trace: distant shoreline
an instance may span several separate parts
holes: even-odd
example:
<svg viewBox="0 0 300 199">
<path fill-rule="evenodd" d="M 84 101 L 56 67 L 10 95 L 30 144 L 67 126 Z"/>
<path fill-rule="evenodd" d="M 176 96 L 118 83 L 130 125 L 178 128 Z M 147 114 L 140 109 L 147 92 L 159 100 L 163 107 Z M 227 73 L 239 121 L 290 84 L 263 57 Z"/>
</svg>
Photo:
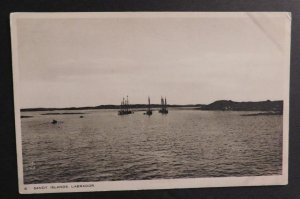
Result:
<svg viewBox="0 0 300 199">
<path fill-rule="evenodd" d="M 100 106 L 88 107 L 75 107 L 57 108 L 27 108 L 21 109 L 21 112 L 38 111 L 48 111 L 67 110 L 86 110 L 105 109 L 120 109 L 120 105 L 98 105 Z M 194 104 L 196 105 L 167 105 L 168 107 L 181 108 L 199 108 L 206 105 Z M 133 109 L 138 109 L 143 108 L 147 109 L 149 105 L 145 104 L 130 104 L 130 108 Z M 158 109 L 162 106 L 159 104 L 151 104 L 151 108 L 156 108 Z"/>
<path fill-rule="evenodd" d="M 260 113 L 248 114 L 243 114 L 240 116 L 255 116 L 270 115 L 282 115 L 282 113 L 280 112 L 258 112 Z"/>
<path fill-rule="evenodd" d="M 199 104 L 177 105 L 166 105 L 170 108 L 192 108 L 195 110 L 207 110 L 234 111 L 270 111 L 275 112 L 281 114 L 283 113 L 283 100 L 272 101 L 268 100 L 264 101 L 237 102 L 229 100 L 219 100 L 207 105 L 203 104 Z M 109 109 L 120 109 L 120 105 L 98 105 L 100 106 L 86 107 L 78 107 L 56 108 L 27 108 L 21 109 L 21 112 L 42 111 L 48 111 L 71 110 L 86 110 Z M 146 108 L 149 106 L 146 104 L 131 104 L 129 108 L 134 109 Z M 151 104 L 152 109 L 159 108 L 162 106 L 159 104 Z"/>
<path fill-rule="evenodd" d="M 44 113 L 40 115 L 75 115 L 80 114 L 84 114 L 86 113 L 75 112 L 77 113 L 70 112 L 72 113 L 59 113 L 53 112 L 55 113 Z"/>
</svg>

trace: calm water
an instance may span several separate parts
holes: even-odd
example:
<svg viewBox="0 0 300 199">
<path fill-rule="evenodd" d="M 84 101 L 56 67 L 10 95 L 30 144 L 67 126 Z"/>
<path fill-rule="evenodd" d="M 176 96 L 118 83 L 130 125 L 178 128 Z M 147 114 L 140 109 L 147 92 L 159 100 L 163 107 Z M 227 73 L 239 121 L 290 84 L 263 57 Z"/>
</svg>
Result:
<svg viewBox="0 0 300 199">
<path fill-rule="evenodd" d="M 26 112 L 21 114 L 35 116 L 31 118 L 22 118 L 23 161 L 24 165 L 24 180 L 26 184 L 37 183 L 53 183 L 116 180 L 131 180 L 173 178 L 241 176 L 252 176 L 281 174 L 282 160 L 282 116 L 240 116 L 246 112 L 203 111 L 191 110 L 171 110 L 168 115 L 162 115 L 156 112 L 150 117 L 143 115 L 143 112 L 136 112 L 132 115 L 118 116 L 115 110 L 95 110 L 91 111 L 72 111 L 86 113 L 83 118 L 79 118 L 80 115 L 40 115 L 47 112 Z M 51 124 L 52 119 L 62 121 L 57 124 Z M 73 112 L 71 111 L 54 111 L 58 112 Z"/>
</svg>

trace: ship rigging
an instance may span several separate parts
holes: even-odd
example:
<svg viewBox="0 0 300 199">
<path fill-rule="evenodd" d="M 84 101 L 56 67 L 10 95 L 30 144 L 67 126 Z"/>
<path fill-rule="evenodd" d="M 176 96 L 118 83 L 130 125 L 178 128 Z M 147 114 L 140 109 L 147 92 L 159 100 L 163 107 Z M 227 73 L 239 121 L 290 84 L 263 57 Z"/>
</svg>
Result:
<svg viewBox="0 0 300 199">
<path fill-rule="evenodd" d="M 153 114 L 152 113 L 150 101 L 150 97 L 148 97 L 148 105 L 146 113 L 143 113 L 149 116 Z"/>
<path fill-rule="evenodd" d="M 125 101 L 124 97 L 121 103 L 120 108 L 120 109 L 118 113 L 120 115 L 126 115 L 131 114 L 134 112 L 132 111 L 131 111 L 129 102 L 128 97 L 128 95 Z"/>
<path fill-rule="evenodd" d="M 159 113 L 164 114 L 168 114 L 167 103 L 166 96 L 164 100 L 162 96 L 161 98 L 161 110 L 160 108 Z"/>
</svg>

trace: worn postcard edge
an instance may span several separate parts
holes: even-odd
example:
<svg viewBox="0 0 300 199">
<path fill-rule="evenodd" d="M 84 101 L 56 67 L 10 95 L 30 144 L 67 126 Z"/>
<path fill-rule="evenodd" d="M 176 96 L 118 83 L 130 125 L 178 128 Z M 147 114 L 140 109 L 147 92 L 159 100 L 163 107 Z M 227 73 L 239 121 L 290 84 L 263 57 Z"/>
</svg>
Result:
<svg viewBox="0 0 300 199">
<path fill-rule="evenodd" d="M 24 184 L 23 173 L 22 141 L 21 130 L 20 108 L 19 95 L 19 66 L 18 53 L 17 20 L 21 18 L 90 18 L 113 17 L 194 17 L 217 16 L 228 17 L 241 16 L 242 12 L 221 12 L 217 13 L 205 12 L 116 12 L 106 12 L 102 13 L 11 13 L 10 17 L 11 37 L 12 53 L 13 75 L 14 104 L 16 139 L 19 193 L 23 194 L 42 193 L 73 192 L 108 191 L 155 189 L 199 188 L 212 187 L 252 186 L 279 185 L 288 185 L 288 156 L 289 124 L 289 96 L 290 74 L 290 53 L 291 31 L 291 13 L 287 12 L 262 12 L 269 14 L 269 17 L 281 17 L 285 14 L 288 19 L 286 25 L 287 40 L 285 45 L 286 51 L 284 63 L 286 68 L 284 76 L 285 78 L 284 86 L 285 90 L 283 121 L 283 147 L 282 170 L 282 175 L 264 176 L 234 177 L 219 177 L 199 178 L 177 179 L 145 180 L 118 181 L 85 182 L 63 183 L 35 184 Z"/>
</svg>

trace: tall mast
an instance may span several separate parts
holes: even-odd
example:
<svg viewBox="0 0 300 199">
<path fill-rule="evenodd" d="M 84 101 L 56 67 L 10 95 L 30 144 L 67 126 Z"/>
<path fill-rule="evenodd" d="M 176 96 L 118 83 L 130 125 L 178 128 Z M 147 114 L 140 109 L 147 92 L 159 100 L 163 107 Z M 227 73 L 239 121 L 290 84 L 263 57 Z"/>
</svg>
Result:
<svg viewBox="0 0 300 199">
<path fill-rule="evenodd" d="M 129 109 L 129 105 L 128 94 L 127 97 L 127 112 Z"/>
<path fill-rule="evenodd" d="M 150 111 L 150 97 L 148 95 L 148 111 Z"/>
<path fill-rule="evenodd" d="M 123 96 L 123 110 L 125 110 L 126 106 L 125 102 L 125 98 Z"/>
<path fill-rule="evenodd" d="M 165 96 L 165 103 L 164 101 L 165 109 L 167 108 L 167 101 Z"/>
</svg>

